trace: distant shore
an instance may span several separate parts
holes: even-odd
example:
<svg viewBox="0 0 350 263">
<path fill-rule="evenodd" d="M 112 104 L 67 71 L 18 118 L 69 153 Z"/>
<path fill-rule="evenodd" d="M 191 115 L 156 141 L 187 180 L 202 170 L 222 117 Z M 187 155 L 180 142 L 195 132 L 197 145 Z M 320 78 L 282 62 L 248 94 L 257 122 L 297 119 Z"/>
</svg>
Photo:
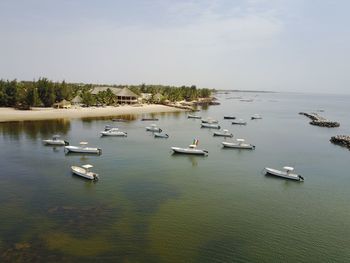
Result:
<svg viewBox="0 0 350 263">
<path fill-rule="evenodd" d="M 103 107 L 90 107 L 84 108 L 80 107 L 68 109 L 40 108 L 33 108 L 30 110 L 17 110 L 13 108 L 0 108 L 0 122 L 21 121 L 37 120 L 60 119 L 60 118 L 67 119 L 77 118 L 92 117 L 102 117 L 115 116 L 127 114 L 143 114 L 152 113 L 173 112 L 184 111 L 184 110 L 172 107 L 162 105 L 150 104 L 152 105 L 132 106 L 128 105 L 116 107 L 111 106 Z"/>
</svg>

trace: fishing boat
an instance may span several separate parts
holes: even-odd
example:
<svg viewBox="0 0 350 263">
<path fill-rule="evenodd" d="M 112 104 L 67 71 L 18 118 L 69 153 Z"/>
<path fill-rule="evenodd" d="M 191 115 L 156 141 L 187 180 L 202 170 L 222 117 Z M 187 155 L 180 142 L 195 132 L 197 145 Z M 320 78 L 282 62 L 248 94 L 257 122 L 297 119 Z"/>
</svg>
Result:
<svg viewBox="0 0 350 263">
<path fill-rule="evenodd" d="M 265 167 L 266 175 L 270 175 L 279 177 L 293 180 L 300 181 L 304 181 L 304 178 L 300 175 L 291 172 L 295 170 L 294 169 L 293 167 L 286 166 L 282 168 L 285 170 L 283 171 L 271 168 L 266 168 Z"/>
<path fill-rule="evenodd" d="M 251 150 L 255 149 L 255 146 L 251 144 L 245 143 L 245 140 L 243 139 L 236 139 L 236 142 L 222 142 L 222 145 L 227 148 L 244 149 L 251 149 Z"/>
<path fill-rule="evenodd" d="M 213 136 L 228 137 L 233 137 L 233 134 L 231 133 L 226 129 L 225 129 L 221 132 L 222 131 L 215 132 L 214 131 Z"/>
<path fill-rule="evenodd" d="M 74 153 L 78 153 L 95 154 L 101 154 L 102 152 L 103 151 L 99 148 L 93 147 L 87 147 L 88 142 L 80 142 L 80 146 L 65 146 L 65 152 L 67 153 L 71 152 Z"/>
<path fill-rule="evenodd" d="M 141 121 L 157 121 L 160 119 L 156 118 L 142 118 Z"/>
<path fill-rule="evenodd" d="M 224 116 L 224 119 L 236 119 L 236 117 L 234 116 Z"/>
<path fill-rule="evenodd" d="M 162 128 L 161 130 L 160 128 L 155 125 L 157 124 L 151 124 L 151 126 L 147 127 L 146 126 L 146 131 L 159 132 L 159 133 L 162 132 Z"/>
<path fill-rule="evenodd" d="M 198 144 L 198 140 L 195 139 L 193 143 L 186 148 L 176 147 L 171 147 L 171 148 L 174 152 L 175 153 L 183 154 L 200 155 L 208 155 L 208 151 L 206 150 L 201 149 L 197 149 Z"/>
<path fill-rule="evenodd" d="M 201 127 L 204 128 L 221 129 L 219 128 L 221 128 L 220 125 L 213 123 L 201 123 Z"/>
<path fill-rule="evenodd" d="M 186 117 L 196 119 L 200 119 L 203 117 L 196 115 L 189 115 Z"/>
<path fill-rule="evenodd" d="M 53 134 L 52 139 L 49 139 L 43 140 L 43 142 L 45 145 L 62 146 L 69 145 L 69 142 L 65 141 L 66 140 L 62 140 L 58 139 L 61 137 L 58 135 L 54 135 Z"/>
<path fill-rule="evenodd" d="M 217 124 L 218 122 L 219 121 L 212 118 L 208 118 L 206 119 L 202 119 L 202 123 L 210 123 Z"/>
<path fill-rule="evenodd" d="M 254 114 L 251 118 L 251 120 L 262 119 L 262 117 L 258 114 Z"/>
<path fill-rule="evenodd" d="M 126 137 L 128 133 L 121 131 L 120 132 L 118 128 L 110 128 L 110 129 L 99 132 L 101 133 L 101 136 L 122 136 Z"/>
<path fill-rule="evenodd" d="M 155 138 L 169 138 L 169 135 L 165 133 L 157 132 L 155 132 L 154 135 Z"/>
<path fill-rule="evenodd" d="M 245 120 L 240 119 L 236 121 L 233 121 L 232 124 L 235 125 L 245 125 L 248 123 L 244 121 Z"/>
<path fill-rule="evenodd" d="M 92 165 L 88 164 L 84 165 L 81 166 L 83 167 L 75 166 L 71 166 L 71 170 L 73 174 L 83 177 L 87 179 L 94 180 L 98 180 L 99 178 L 98 174 L 95 173 L 90 171 L 89 169 L 93 167 Z"/>
</svg>

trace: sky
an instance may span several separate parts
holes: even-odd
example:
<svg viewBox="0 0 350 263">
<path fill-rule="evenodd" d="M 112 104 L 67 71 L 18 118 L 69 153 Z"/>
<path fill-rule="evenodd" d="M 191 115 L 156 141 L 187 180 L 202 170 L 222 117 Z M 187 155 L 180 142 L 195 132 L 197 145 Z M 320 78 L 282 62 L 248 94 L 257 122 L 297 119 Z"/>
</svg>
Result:
<svg viewBox="0 0 350 263">
<path fill-rule="evenodd" d="M 350 93 L 350 1 L 346 0 L 150 0 L 103 0 L 99 1 L 85 0 L 0 0 L 0 78 L 5 79 L 31 80 L 46 77 L 55 81 L 60 81 L 109 84 L 136 84 L 195 85 L 202 88 L 337 93 Z"/>
</svg>

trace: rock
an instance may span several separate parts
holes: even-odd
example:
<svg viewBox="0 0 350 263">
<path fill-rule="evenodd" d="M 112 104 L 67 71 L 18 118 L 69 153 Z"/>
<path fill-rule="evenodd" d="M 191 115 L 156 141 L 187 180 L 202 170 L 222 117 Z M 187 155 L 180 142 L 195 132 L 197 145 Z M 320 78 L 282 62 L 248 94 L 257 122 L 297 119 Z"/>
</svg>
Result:
<svg viewBox="0 0 350 263">
<path fill-rule="evenodd" d="M 347 147 L 350 151 L 350 136 L 344 135 L 339 135 L 331 137 L 330 141 L 335 144 L 345 147 Z"/>
<path fill-rule="evenodd" d="M 340 125 L 340 123 L 333 121 L 328 120 L 325 118 L 316 113 L 309 113 L 301 112 L 298 114 L 303 115 L 311 119 L 311 120 L 310 124 L 313 125 L 317 126 L 330 128 L 339 127 Z"/>
</svg>

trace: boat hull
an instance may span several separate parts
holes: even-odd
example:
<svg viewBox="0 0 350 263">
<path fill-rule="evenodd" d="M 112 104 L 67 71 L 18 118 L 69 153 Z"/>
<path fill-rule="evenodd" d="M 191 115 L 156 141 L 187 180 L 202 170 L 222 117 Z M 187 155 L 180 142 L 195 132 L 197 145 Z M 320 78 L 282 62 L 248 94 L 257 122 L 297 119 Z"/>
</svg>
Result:
<svg viewBox="0 0 350 263">
<path fill-rule="evenodd" d="M 196 155 L 207 155 L 208 153 L 208 151 L 199 149 L 184 148 L 176 147 L 171 147 L 171 148 L 174 152 L 175 153 L 181 154 Z"/>
<path fill-rule="evenodd" d="M 231 134 L 225 133 L 214 132 L 213 136 L 222 137 L 231 137 L 232 139 L 233 135 L 231 132 Z"/>
<path fill-rule="evenodd" d="M 92 172 L 86 171 L 86 169 L 76 166 L 72 166 L 71 169 L 72 173 L 74 174 L 90 180 L 98 180 L 98 174 Z"/>
<path fill-rule="evenodd" d="M 160 132 L 158 133 L 162 132 L 162 129 L 158 128 L 146 127 L 146 131 L 156 132 Z"/>
<path fill-rule="evenodd" d="M 251 150 L 255 149 L 255 146 L 250 144 L 244 144 L 236 143 L 222 142 L 222 145 L 227 148 L 242 149 L 247 149 Z"/>
<path fill-rule="evenodd" d="M 68 142 L 67 142 L 63 140 L 52 140 L 48 139 L 50 140 L 43 140 L 43 143 L 46 145 L 59 146 L 63 146 L 68 145 Z"/>
<path fill-rule="evenodd" d="M 222 128 L 218 125 L 214 124 L 210 124 L 202 123 L 201 126 L 203 128 L 219 129 Z"/>
<path fill-rule="evenodd" d="M 70 152 L 74 153 L 91 154 L 101 154 L 102 152 L 103 151 L 99 148 L 85 147 L 69 146 L 65 146 L 65 150 L 68 154 Z"/>
<path fill-rule="evenodd" d="M 157 138 L 169 138 L 169 135 L 168 134 L 154 133 L 154 137 Z"/>
<path fill-rule="evenodd" d="M 103 131 L 102 133 L 101 131 L 101 136 L 111 136 L 126 137 L 127 135 L 127 133 L 125 132 L 113 132 Z"/>
<path fill-rule="evenodd" d="M 265 168 L 266 174 L 269 175 L 274 176 L 291 180 L 298 181 L 303 181 L 304 179 L 300 175 L 291 173 L 286 173 L 288 172 L 278 170 L 271 168 Z"/>
<path fill-rule="evenodd" d="M 232 125 L 245 125 L 248 123 L 244 122 L 232 122 Z"/>
<path fill-rule="evenodd" d="M 236 117 L 232 116 L 224 116 L 224 119 L 236 119 Z"/>
<path fill-rule="evenodd" d="M 201 117 L 199 116 L 191 115 L 186 116 L 189 118 L 196 119 L 201 119 Z"/>
</svg>

